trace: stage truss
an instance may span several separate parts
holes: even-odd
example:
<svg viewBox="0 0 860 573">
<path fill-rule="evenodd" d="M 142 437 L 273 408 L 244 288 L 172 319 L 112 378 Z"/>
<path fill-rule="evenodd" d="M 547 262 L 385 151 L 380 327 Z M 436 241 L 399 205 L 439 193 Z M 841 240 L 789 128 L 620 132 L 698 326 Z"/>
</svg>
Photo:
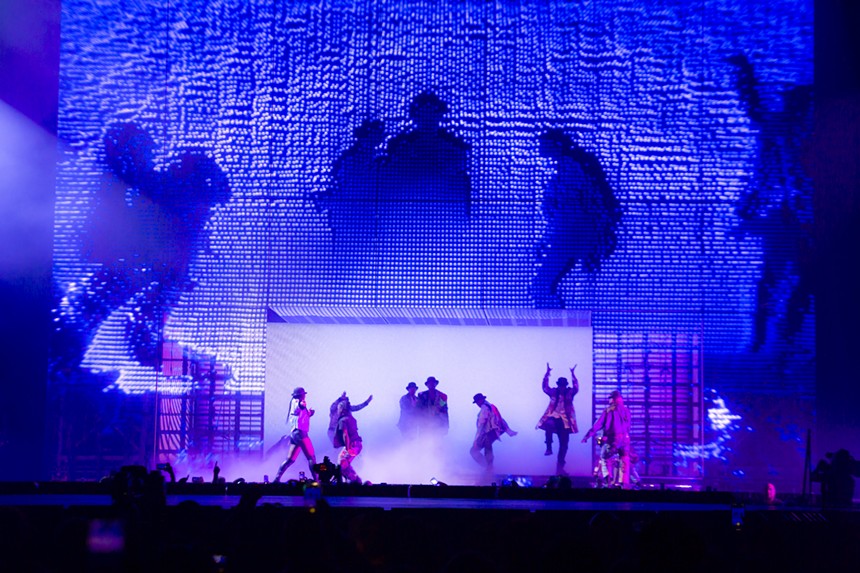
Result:
<svg viewBox="0 0 860 573">
<path fill-rule="evenodd" d="M 676 455 L 677 446 L 682 445 L 688 449 L 697 446 L 700 452 L 704 443 L 703 365 L 702 332 L 643 333 L 602 331 L 594 328 L 594 390 L 592 419 L 596 420 L 607 404 L 609 394 L 614 390 L 620 390 L 633 417 L 631 436 L 633 450 L 638 457 L 637 468 L 643 483 L 700 488 L 704 477 L 704 458 L 692 459 Z M 596 464 L 599 448 L 595 447 L 594 458 Z"/>
</svg>

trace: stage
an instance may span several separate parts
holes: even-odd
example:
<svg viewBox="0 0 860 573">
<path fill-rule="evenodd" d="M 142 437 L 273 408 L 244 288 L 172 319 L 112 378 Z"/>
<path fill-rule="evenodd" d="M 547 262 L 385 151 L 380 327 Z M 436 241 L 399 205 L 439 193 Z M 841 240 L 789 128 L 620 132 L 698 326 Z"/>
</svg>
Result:
<svg viewBox="0 0 860 573">
<path fill-rule="evenodd" d="M 322 486 L 316 482 L 256 483 L 198 483 L 132 484 L 105 479 L 100 482 L 0 482 L 0 506 L 109 507 L 126 498 L 152 499 L 169 508 L 189 502 L 202 506 L 228 509 L 251 502 L 257 506 L 308 507 L 321 502 L 331 508 L 425 509 L 450 509 L 587 512 L 607 511 L 658 512 L 731 512 L 740 508 L 749 511 L 819 513 L 823 511 L 860 512 L 857 502 L 850 507 L 823 508 L 819 495 L 789 496 L 769 505 L 763 496 L 746 492 L 697 491 L 685 488 L 653 486 L 638 490 L 600 489 L 551 483 L 532 487 L 513 485 L 461 486 L 418 484 L 334 484 Z"/>
</svg>

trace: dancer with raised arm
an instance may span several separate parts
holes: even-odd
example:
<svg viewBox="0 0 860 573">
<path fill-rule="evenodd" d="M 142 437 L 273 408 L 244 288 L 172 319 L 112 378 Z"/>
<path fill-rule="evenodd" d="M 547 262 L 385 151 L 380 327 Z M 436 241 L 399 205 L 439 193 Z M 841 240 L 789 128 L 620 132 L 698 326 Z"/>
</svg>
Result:
<svg viewBox="0 0 860 573">
<path fill-rule="evenodd" d="M 573 400 L 580 388 L 575 373 L 576 364 L 570 369 L 572 385 L 568 386 L 568 380 L 564 377 L 558 377 L 555 387 L 550 387 L 549 382 L 551 369 L 548 362 L 547 367 L 542 383 L 542 391 L 549 396 L 550 401 L 543 415 L 537 424 L 536 429 L 544 430 L 546 447 L 545 455 L 552 455 L 553 434 L 558 436 L 559 446 L 556 471 L 556 475 L 563 475 L 570 435 L 578 432 Z"/>
<path fill-rule="evenodd" d="M 356 420 L 352 414 L 348 401 L 341 401 L 337 407 L 337 420 L 334 445 L 343 448 L 339 454 L 338 459 L 343 479 L 353 483 L 361 484 L 362 480 L 357 474 L 352 466 L 352 462 L 360 453 L 362 449 L 362 439 L 358 432 Z"/>
<path fill-rule="evenodd" d="M 338 407 L 341 402 L 345 402 L 351 412 L 356 412 L 366 407 L 372 401 L 373 397 L 371 394 L 364 402 L 356 405 L 352 405 L 345 391 L 330 405 L 330 421 L 327 433 L 330 440 L 334 445 L 336 428 L 339 418 L 338 411 Z"/>
</svg>

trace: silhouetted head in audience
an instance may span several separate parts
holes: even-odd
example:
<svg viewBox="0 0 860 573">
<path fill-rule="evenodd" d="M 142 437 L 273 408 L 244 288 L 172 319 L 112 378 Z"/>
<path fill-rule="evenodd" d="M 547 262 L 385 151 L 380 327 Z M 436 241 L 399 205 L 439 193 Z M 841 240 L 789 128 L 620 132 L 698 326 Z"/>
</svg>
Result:
<svg viewBox="0 0 860 573">
<path fill-rule="evenodd" d="M 777 491 L 775 485 L 772 483 L 767 483 L 765 489 L 766 503 L 769 505 L 773 505 L 781 503 L 777 496 Z"/>
</svg>

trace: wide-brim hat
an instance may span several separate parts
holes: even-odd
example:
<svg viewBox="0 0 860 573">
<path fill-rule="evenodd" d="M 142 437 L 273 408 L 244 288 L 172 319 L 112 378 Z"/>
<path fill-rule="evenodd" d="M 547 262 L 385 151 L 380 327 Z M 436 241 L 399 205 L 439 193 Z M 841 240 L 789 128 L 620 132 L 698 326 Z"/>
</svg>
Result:
<svg viewBox="0 0 860 573">
<path fill-rule="evenodd" d="M 486 400 L 487 397 L 481 393 L 478 393 L 474 395 L 473 399 L 473 403 L 478 403 L 479 400 Z"/>
<path fill-rule="evenodd" d="M 428 387 L 432 386 L 434 387 L 439 384 L 439 382 L 435 377 L 431 376 L 432 377 L 428 377 L 424 385 Z"/>
<path fill-rule="evenodd" d="M 407 391 L 408 390 L 412 388 L 418 388 L 417 384 L 413 381 L 412 382 L 408 382 L 410 383 L 406 386 Z"/>
<path fill-rule="evenodd" d="M 559 377 L 557 380 L 556 384 L 560 386 L 566 386 L 568 385 L 568 381 L 566 377 Z"/>
<path fill-rule="evenodd" d="M 297 398 L 307 393 L 303 387 L 296 387 L 293 391 L 292 393 L 292 397 Z"/>
</svg>

